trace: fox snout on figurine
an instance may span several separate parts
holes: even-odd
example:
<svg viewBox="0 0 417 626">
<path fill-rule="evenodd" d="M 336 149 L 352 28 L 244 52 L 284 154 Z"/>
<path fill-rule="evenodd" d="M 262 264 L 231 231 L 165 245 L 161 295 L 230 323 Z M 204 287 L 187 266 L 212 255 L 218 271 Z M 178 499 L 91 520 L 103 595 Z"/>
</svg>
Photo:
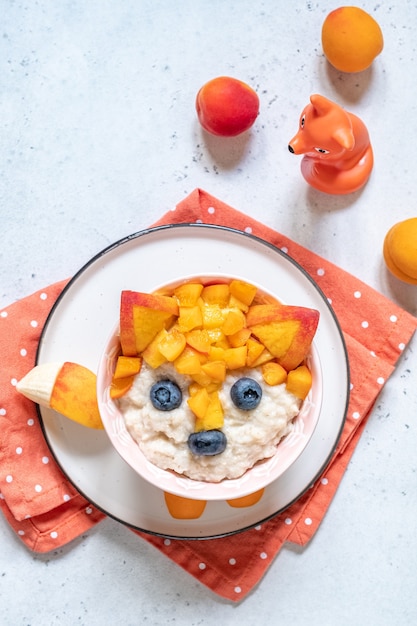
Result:
<svg viewBox="0 0 417 626">
<path fill-rule="evenodd" d="M 321 191 L 331 194 L 347 194 L 358 190 L 367 182 L 373 167 L 373 154 L 367 129 L 363 122 L 355 115 L 346 111 L 342 107 L 322 96 L 317 94 L 310 97 L 310 102 L 301 113 L 298 131 L 289 143 L 288 147 L 290 152 L 297 155 L 302 154 L 301 171 L 306 181 L 313 187 Z"/>
</svg>

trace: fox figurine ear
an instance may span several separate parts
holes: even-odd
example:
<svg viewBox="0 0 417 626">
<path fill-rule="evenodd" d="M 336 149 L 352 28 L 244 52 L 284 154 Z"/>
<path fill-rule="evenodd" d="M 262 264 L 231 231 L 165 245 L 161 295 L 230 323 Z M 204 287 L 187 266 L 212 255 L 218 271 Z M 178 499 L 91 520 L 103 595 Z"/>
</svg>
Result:
<svg viewBox="0 0 417 626">
<path fill-rule="evenodd" d="M 332 102 L 323 96 L 319 94 L 314 94 L 310 96 L 310 101 L 319 116 L 323 116 L 332 110 L 336 105 Z"/>
<path fill-rule="evenodd" d="M 333 139 L 343 148 L 350 151 L 354 148 L 355 144 L 355 139 L 351 127 L 340 127 L 335 130 L 332 134 Z"/>
<path fill-rule="evenodd" d="M 343 148 L 347 150 L 353 150 L 355 143 L 354 137 L 347 113 L 338 105 L 323 96 L 319 94 L 314 94 L 310 96 L 310 101 L 318 116 L 322 117 L 333 112 L 338 114 L 340 121 L 337 128 L 333 131 L 332 136 L 335 141 Z"/>
</svg>

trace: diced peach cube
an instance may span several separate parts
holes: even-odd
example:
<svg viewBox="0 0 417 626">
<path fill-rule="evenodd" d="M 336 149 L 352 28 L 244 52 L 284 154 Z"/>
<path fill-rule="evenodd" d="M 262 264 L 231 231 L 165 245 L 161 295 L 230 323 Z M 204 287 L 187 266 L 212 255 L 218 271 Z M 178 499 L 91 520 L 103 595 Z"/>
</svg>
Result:
<svg viewBox="0 0 417 626">
<path fill-rule="evenodd" d="M 179 316 L 177 321 L 178 327 L 181 332 L 187 332 L 196 328 L 201 328 L 203 324 L 203 319 L 201 310 L 198 305 L 188 307 L 184 306 L 179 306 Z"/>
<path fill-rule="evenodd" d="M 117 358 L 115 370 L 113 376 L 114 379 L 124 378 L 128 376 L 133 376 L 139 373 L 141 368 L 142 360 L 140 357 L 128 357 L 121 355 Z"/>
<path fill-rule="evenodd" d="M 116 379 L 113 378 L 111 383 L 110 388 L 109 394 L 112 399 L 117 399 L 123 396 L 130 389 L 132 385 L 134 380 L 134 376 L 130 376 Z"/>
<path fill-rule="evenodd" d="M 228 305 L 230 292 L 228 284 L 224 283 L 219 283 L 205 286 L 202 292 L 202 298 L 206 303 L 211 304 L 216 304 L 223 308 Z"/>
<path fill-rule="evenodd" d="M 289 372 L 288 373 L 286 385 L 287 390 L 292 393 L 297 397 L 304 400 L 308 394 L 311 388 L 312 384 L 312 376 L 308 366 L 302 365 Z"/>
<path fill-rule="evenodd" d="M 202 420 L 205 416 L 210 403 L 210 397 L 208 393 L 206 388 L 200 387 L 195 393 L 188 398 L 187 403 L 191 410 L 198 419 Z"/>
<path fill-rule="evenodd" d="M 217 304 L 206 304 L 202 303 L 201 309 L 203 320 L 203 328 L 208 329 L 221 328 L 225 318 L 225 314 L 222 308 Z"/>
<path fill-rule="evenodd" d="M 201 370 L 201 355 L 191 348 L 190 347 L 186 347 L 178 358 L 174 362 L 174 366 L 178 373 L 187 375 L 191 375 L 198 374 Z"/>
<path fill-rule="evenodd" d="M 161 354 L 165 357 L 167 361 L 172 362 L 176 360 L 180 355 L 183 351 L 186 345 L 186 340 L 184 334 L 180 332 L 175 328 L 172 328 L 162 336 L 159 342 L 158 348 Z"/>
<path fill-rule="evenodd" d="M 205 415 L 201 418 L 197 418 L 195 426 L 195 431 L 218 429 L 222 428 L 224 424 L 224 412 L 217 390 L 209 394 L 209 403 Z"/>
<path fill-rule="evenodd" d="M 196 305 L 199 298 L 201 294 L 204 286 L 200 283 L 184 283 L 176 288 L 174 291 L 174 295 L 176 298 L 180 307 L 190 307 Z"/>
<path fill-rule="evenodd" d="M 216 361 L 209 361 L 201 367 L 202 371 L 213 379 L 213 380 L 221 382 L 225 380 L 226 376 L 226 363 L 220 359 Z"/>
<path fill-rule="evenodd" d="M 270 361 L 274 360 L 274 355 L 272 354 L 265 348 L 258 358 L 252 363 L 251 367 L 255 368 L 260 366 Z"/>
<path fill-rule="evenodd" d="M 231 294 L 229 300 L 229 305 L 227 305 L 231 308 L 237 308 L 243 312 L 243 313 L 247 313 L 249 309 L 249 306 Z"/>
<path fill-rule="evenodd" d="M 189 396 L 195 395 L 196 392 L 202 387 L 196 382 L 194 381 L 189 384 L 188 390 Z M 207 391 L 209 394 L 214 391 L 218 391 L 222 384 L 217 382 L 213 382 L 208 385 L 208 386 L 204 387 Z"/>
<path fill-rule="evenodd" d="M 216 361 L 223 360 L 224 362 L 224 355 L 225 349 L 229 349 L 229 346 L 225 348 L 218 346 L 211 346 L 209 350 L 209 354 L 208 357 L 210 361 Z"/>
<path fill-rule="evenodd" d="M 212 384 L 213 383 L 213 379 L 207 374 L 201 370 L 199 373 L 193 374 L 191 376 L 192 380 L 199 384 L 202 387 L 204 387 L 208 389 Z"/>
<path fill-rule="evenodd" d="M 281 384 L 285 382 L 287 378 L 287 371 L 278 363 L 273 361 L 265 363 L 262 367 L 262 375 L 264 380 L 268 385 L 273 386 Z"/>
<path fill-rule="evenodd" d="M 162 354 L 159 349 L 159 346 L 162 339 L 167 333 L 166 329 L 162 329 L 156 336 L 148 345 L 142 353 L 143 360 L 146 362 L 149 367 L 155 369 L 162 365 L 162 364 L 166 362 L 166 358 Z"/>
<path fill-rule="evenodd" d="M 212 328 L 206 329 L 206 330 L 210 338 L 210 342 L 217 345 L 219 342 L 223 342 L 225 338 L 225 337 L 224 333 L 221 328 Z"/>
<path fill-rule="evenodd" d="M 251 305 L 254 299 L 257 292 L 257 288 L 253 285 L 249 283 L 245 282 L 241 280 L 232 280 L 229 286 L 231 294 L 246 305 Z"/>
<path fill-rule="evenodd" d="M 228 336 L 228 341 L 231 347 L 239 347 L 245 345 L 251 335 L 251 330 L 248 328 L 242 328 L 241 330 L 233 334 Z"/>
<path fill-rule="evenodd" d="M 208 332 L 204 329 L 195 329 L 185 334 L 185 337 L 187 344 L 199 352 L 208 354 L 210 348 L 211 342 Z"/>
<path fill-rule="evenodd" d="M 264 351 L 265 347 L 264 345 L 254 338 L 250 337 L 246 342 L 247 350 L 247 354 L 246 365 L 251 368 L 255 362 L 260 356 L 263 351 Z"/>
<path fill-rule="evenodd" d="M 226 336 L 232 335 L 238 332 L 243 329 L 246 325 L 246 319 L 244 314 L 241 310 L 237 309 L 230 309 L 226 315 L 222 328 L 223 331 Z"/>
<path fill-rule="evenodd" d="M 224 350 L 229 349 L 231 346 L 226 336 L 222 336 L 224 337 L 218 341 L 214 344 L 215 346 Z"/>
<path fill-rule="evenodd" d="M 247 349 L 246 345 L 236 348 L 230 348 L 224 352 L 224 358 L 228 369 L 237 369 L 246 366 Z"/>
</svg>

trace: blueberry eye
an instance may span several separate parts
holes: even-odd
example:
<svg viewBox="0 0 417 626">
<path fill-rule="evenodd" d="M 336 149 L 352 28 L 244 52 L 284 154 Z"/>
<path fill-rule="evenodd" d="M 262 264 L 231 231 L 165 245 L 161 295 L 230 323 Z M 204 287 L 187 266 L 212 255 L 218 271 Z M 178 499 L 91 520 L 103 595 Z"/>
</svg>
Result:
<svg viewBox="0 0 417 626">
<path fill-rule="evenodd" d="M 156 409 L 163 411 L 169 411 L 179 407 L 182 401 L 182 392 L 176 383 L 170 380 L 162 380 L 157 382 L 151 387 L 150 394 L 150 398 L 153 405 Z"/>
<path fill-rule="evenodd" d="M 300 124 L 301 128 L 304 128 L 305 124 L 305 115 L 303 115 L 300 121 Z"/>
<path fill-rule="evenodd" d="M 230 391 L 231 398 L 236 407 L 242 410 L 250 410 L 256 408 L 259 404 L 262 397 L 262 390 L 259 384 L 254 380 L 247 377 L 243 377 L 235 382 Z"/>
<path fill-rule="evenodd" d="M 225 450 L 227 443 L 226 437 L 222 431 L 215 429 L 209 430 L 192 433 L 188 439 L 188 445 L 191 452 L 197 456 L 213 456 L 221 453 Z"/>
</svg>

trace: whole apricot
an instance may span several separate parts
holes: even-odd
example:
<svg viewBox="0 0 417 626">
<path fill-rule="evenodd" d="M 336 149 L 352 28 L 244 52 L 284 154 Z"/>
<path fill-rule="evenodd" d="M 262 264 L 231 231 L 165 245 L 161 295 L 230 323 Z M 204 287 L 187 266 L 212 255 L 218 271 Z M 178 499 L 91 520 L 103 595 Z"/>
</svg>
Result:
<svg viewBox="0 0 417 626">
<path fill-rule="evenodd" d="M 328 14 L 323 23 L 321 36 L 324 55 L 331 64 L 340 71 L 348 73 L 353 73 L 362 71 L 369 67 L 377 56 L 381 53 L 384 43 L 381 29 L 373 17 L 363 10 L 354 6 L 343 6 L 332 11 Z"/>
<path fill-rule="evenodd" d="M 196 98 L 196 109 L 198 118 L 202 127 L 211 134 L 228 137 L 239 135 L 249 129 L 253 124 L 259 112 L 259 99 L 257 94 L 249 85 L 235 78 L 224 76 L 220 76 L 209 81 L 200 88 Z"/>
<path fill-rule="evenodd" d="M 383 253 L 386 264 L 392 274 L 401 280 L 410 284 L 417 285 L 417 218 L 409 218 L 392 226 L 386 235 L 384 240 Z"/>
</svg>

